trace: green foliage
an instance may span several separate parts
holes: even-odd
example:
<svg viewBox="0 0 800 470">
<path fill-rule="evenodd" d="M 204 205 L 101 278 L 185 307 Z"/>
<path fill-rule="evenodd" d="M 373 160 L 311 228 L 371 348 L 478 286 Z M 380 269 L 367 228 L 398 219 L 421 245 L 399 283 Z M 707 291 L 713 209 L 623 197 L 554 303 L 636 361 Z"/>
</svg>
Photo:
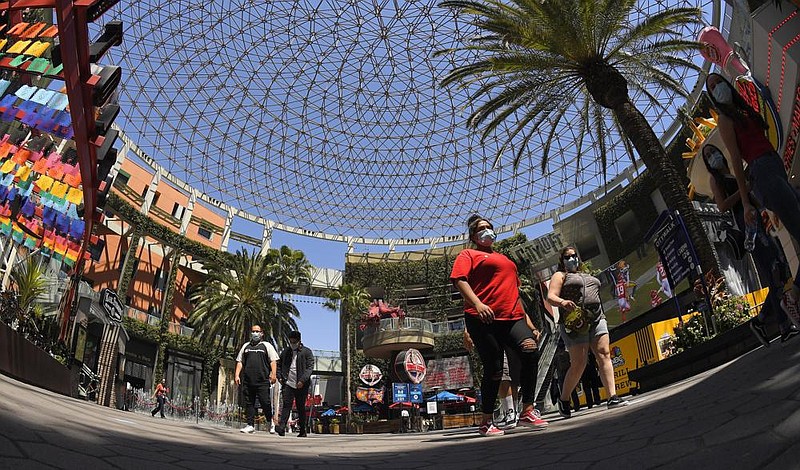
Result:
<svg viewBox="0 0 800 470">
<path fill-rule="evenodd" d="M 624 258 L 643 240 L 638 240 L 633 244 L 628 240 L 622 240 L 617 233 L 615 221 L 629 211 L 633 212 L 641 230 L 641 236 L 656 221 L 658 214 L 650 196 L 657 187 L 657 179 L 651 176 L 651 171 L 646 171 L 618 194 L 597 208 L 593 212 L 599 231 L 605 245 L 610 260 L 616 260 Z"/>
<path fill-rule="evenodd" d="M 47 281 L 45 277 L 44 270 L 40 265 L 40 260 L 34 256 L 29 256 L 20 264 L 16 265 L 12 268 L 11 277 L 13 285 L 11 289 L 16 295 L 16 303 L 17 309 L 16 314 L 20 330 L 24 334 L 29 327 L 36 331 L 40 329 L 37 323 L 42 317 L 41 307 L 36 304 L 36 299 L 47 292 Z"/>
<path fill-rule="evenodd" d="M 697 314 L 692 317 L 681 325 L 676 326 L 674 330 L 675 336 L 675 345 L 678 351 L 689 349 L 707 340 L 708 336 L 705 330 L 703 319 L 701 314 Z"/>
<path fill-rule="evenodd" d="M 288 341 L 287 334 L 298 327 L 293 318 L 299 316 L 297 308 L 290 302 L 280 299 L 275 299 L 273 295 L 277 287 L 273 281 L 274 265 L 269 258 L 247 253 L 240 250 L 231 258 L 223 261 L 215 260 L 209 261 L 206 265 L 208 273 L 206 278 L 189 296 L 195 306 L 188 321 L 195 327 L 195 336 L 204 344 L 211 346 L 246 340 L 249 329 L 253 324 L 260 324 L 265 335 L 276 337 L 280 330 L 283 336 L 283 344 Z"/>
</svg>

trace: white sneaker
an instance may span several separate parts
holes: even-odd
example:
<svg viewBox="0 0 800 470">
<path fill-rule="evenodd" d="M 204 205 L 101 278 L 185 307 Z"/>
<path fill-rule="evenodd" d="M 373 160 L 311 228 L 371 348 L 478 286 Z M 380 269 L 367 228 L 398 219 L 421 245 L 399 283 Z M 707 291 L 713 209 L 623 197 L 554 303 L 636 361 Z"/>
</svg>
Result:
<svg viewBox="0 0 800 470">
<path fill-rule="evenodd" d="M 271 434 L 275 434 L 275 425 L 274 421 L 271 421 L 270 426 L 269 433 Z"/>
<path fill-rule="evenodd" d="M 249 425 L 248 425 L 241 429 L 240 428 L 240 432 L 245 433 L 251 434 L 255 432 L 255 428 L 253 426 Z"/>
<path fill-rule="evenodd" d="M 518 420 L 518 416 L 515 410 L 508 410 L 504 418 L 501 422 L 497 423 L 497 428 L 504 430 L 508 430 L 516 428 Z"/>
</svg>

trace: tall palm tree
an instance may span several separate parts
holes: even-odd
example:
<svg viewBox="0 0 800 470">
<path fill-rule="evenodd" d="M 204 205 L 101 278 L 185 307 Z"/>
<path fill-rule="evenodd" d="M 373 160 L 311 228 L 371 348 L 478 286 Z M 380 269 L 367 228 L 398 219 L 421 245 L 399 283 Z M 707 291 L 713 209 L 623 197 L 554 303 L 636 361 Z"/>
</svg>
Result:
<svg viewBox="0 0 800 470">
<path fill-rule="evenodd" d="M 496 154 L 496 163 L 512 143 L 517 145 L 513 160 L 515 166 L 526 153 L 528 141 L 539 134 L 539 126 L 549 126 L 540 163 L 544 173 L 556 131 L 569 118 L 568 109 L 581 110 L 580 135 L 591 132 L 599 143 L 600 163 L 604 170 L 607 163 L 605 144 L 612 132 L 619 132 L 632 160 L 635 150 L 650 171 L 657 171 L 663 182 L 661 190 L 669 207 L 680 211 L 685 220 L 692 240 L 698 250 L 704 271 L 716 270 L 717 264 L 714 251 L 690 202 L 678 169 L 671 161 L 648 121 L 630 99 L 629 88 L 638 91 L 658 107 L 662 93 L 687 94 L 682 84 L 663 70 L 670 67 L 699 68 L 686 58 L 686 53 L 699 47 L 697 43 L 682 38 L 681 28 L 701 23 L 701 11 L 696 8 L 669 8 L 654 14 L 636 24 L 629 23 L 638 0 L 445 0 L 439 4 L 469 17 L 484 34 L 469 39 L 462 47 L 436 52 L 478 55 L 477 61 L 454 68 L 441 82 L 445 86 L 457 84 L 470 90 L 469 100 L 474 110 L 466 123 L 473 128 L 483 127 L 482 138 L 488 137 L 504 122 L 512 120 L 508 139 Z M 579 137 L 577 143 L 577 172 L 581 169 L 585 150 Z"/>
<path fill-rule="evenodd" d="M 371 295 L 362 287 L 351 284 L 343 284 L 337 290 L 329 291 L 326 296 L 328 300 L 324 303 L 324 307 L 334 311 L 340 308 L 340 329 L 344 334 L 343 348 L 345 355 L 343 362 L 345 366 L 345 381 L 347 406 L 351 406 L 352 401 L 351 378 L 351 326 L 360 314 L 364 313 L 368 309 L 371 299 Z"/>
<path fill-rule="evenodd" d="M 312 266 L 302 251 L 292 249 L 285 245 L 277 249 L 270 249 L 266 254 L 266 261 L 270 266 L 269 284 L 279 294 L 280 304 L 275 306 L 284 310 L 281 314 L 288 313 L 298 317 L 299 313 L 292 304 L 286 302 L 286 295 L 295 291 L 298 284 L 311 284 L 311 270 Z M 279 320 L 276 324 L 277 328 L 277 337 L 275 338 L 279 348 L 286 344 L 289 329 L 284 329 L 285 323 Z M 287 306 L 292 307 L 285 311 Z"/>
<path fill-rule="evenodd" d="M 272 268 L 265 258 L 240 251 L 227 261 L 211 261 L 206 264 L 207 278 L 193 289 L 190 299 L 195 306 L 190 316 L 190 321 L 195 328 L 194 335 L 204 344 L 214 347 L 219 344 L 223 352 L 231 340 L 240 343 L 246 342 L 250 326 L 257 323 L 261 325 L 265 332 L 275 324 L 274 317 L 278 311 L 271 293 L 269 279 Z"/>
</svg>

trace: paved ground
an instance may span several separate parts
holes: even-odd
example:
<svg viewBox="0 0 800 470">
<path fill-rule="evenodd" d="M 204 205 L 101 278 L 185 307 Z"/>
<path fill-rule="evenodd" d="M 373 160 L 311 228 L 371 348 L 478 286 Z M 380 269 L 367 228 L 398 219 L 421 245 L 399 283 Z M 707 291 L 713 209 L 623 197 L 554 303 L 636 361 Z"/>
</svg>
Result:
<svg viewBox="0 0 800 470">
<path fill-rule="evenodd" d="M 783 346 L 774 342 L 769 349 L 760 348 L 734 362 L 681 383 L 634 398 L 631 406 L 614 410 L 596 409 L 580 412 L 568 421 L 550 416 L 551 427 L 544 431 L 519 431 L 500 438 L 481 438 L 471 429 L 403 435 L 312 435 L 304 440 L 290 434 L 282 438 L 264 433 L 246 436 L 234 430 L 161 419 L 106 408 L 43 391 L 0 375 L 0 468 L 16 469 L 35 468 L 129 468 L 133 469 L 304 468 L 390 469 L 503 468 L 678 468 L 781 469 L 800 468 L 800 339 L 796 338 Z"/>
</svg>

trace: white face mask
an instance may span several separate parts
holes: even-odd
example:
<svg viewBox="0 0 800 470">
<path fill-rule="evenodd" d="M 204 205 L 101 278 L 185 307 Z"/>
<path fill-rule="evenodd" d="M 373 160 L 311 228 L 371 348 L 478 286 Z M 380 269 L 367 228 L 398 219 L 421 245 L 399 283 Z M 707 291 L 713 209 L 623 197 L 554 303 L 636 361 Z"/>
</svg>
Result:
<svg viewBox="0 0 800 470">
<path fill-rule="evenodd" d="M 487 228 L 477 233 L 477 243 L 482 246 L 487 247 L 492 245 L 496 239 L 496 233 L 491 229 Z"/>
<path fill-rule="evenodd" d="M 719 103 L 726 104 L 730 104 L 732 101 L 732 91 L 728 85 L 723 82 L 719 82 L 715 87 L 712 92 L 713 98 Z"/>
<path fill-rule="evenodd" d="M 262 333 L 258 332 L 251 332 L 251 342 L 256 343 L 260 341 L 262 337 Z"/>
<path fill-rule="evenodd" d="M 709 166 L 713 169 L 719 170 L 723 170 L 725 167 L 725 159 L 721 152 L 715 150 L 710 153 L 708 157 L 708 162 Z"/>
</svg>

